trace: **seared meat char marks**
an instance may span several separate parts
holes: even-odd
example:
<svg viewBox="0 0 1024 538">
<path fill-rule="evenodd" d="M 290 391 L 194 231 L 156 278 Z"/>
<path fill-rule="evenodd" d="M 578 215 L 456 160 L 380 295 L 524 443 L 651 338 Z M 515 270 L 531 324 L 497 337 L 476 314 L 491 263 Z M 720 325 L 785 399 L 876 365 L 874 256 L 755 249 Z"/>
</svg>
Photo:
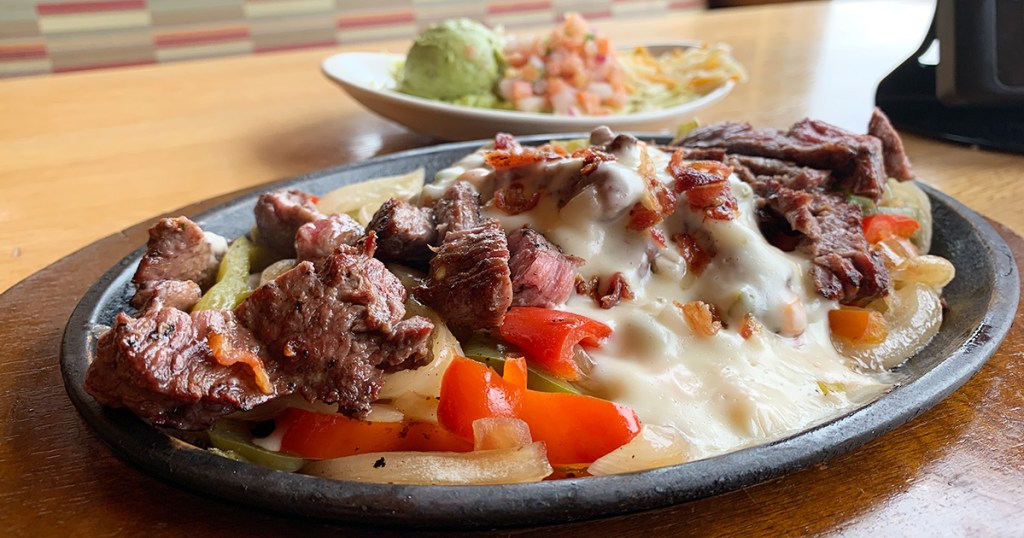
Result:
<svg viewBox="0 0 1024 538">
<path fill-rule="evenodd" d="M 241 410 L 247 410 L 276 396 L 260 390 L 251 369 L 240 363 L 225 367 L 217 362 L 207 342 L 211 326 L 221 331 L 237 331 L 240 339 L 251 339 L 251 335 L 243 327 L 238 327 L 231 312 L 217 311 L 203 311 L 190 315 L 180 310 L 154 302 L 139 318 L 120 313 L 111 328 L 100 337 L 95 358 L 87 372 L 85 388 L 98 402 L 109 407 L 126 408 L 153 424 L 187 430 L 206 429 L 219 417 Z"/>
<path fill-rule="evenodd" d="M 433 205 L 433 216 L 437 231 L 439 242 L 444 242 L 447 233 L 472 228 L 478 225 L 481 221 L 480 208 L 480 195 L 476 188 L 468 182 L 458 181 L 447 188 L 441 198 Z"/>
<path fill-rule="evenodd" d="M 404 320 L 406 292 L 400 281 L 373 257 L 374 242 L 372 233 L 355 246 L 341 245 L 316 266 L 307 260 L 256 291 L 234 311 L 201 311 L 190 315 L 157 299 L 137 318 L 120 313 L 113 327 L 101 336 L 96 355 L 87 375 L 86 389 L 104 406 L 125 407 L 153 424 L 185 429 L 205 429 L 220 417 L 239 410 L 246 410 L 275 397 L 300 390 L 307 399 L 337 404 L 340 411 L 355 417 L 366 412 L 380 389 L 383 373 L 417 367 L 429 361 L 427 343 L 434 324 L 421 316 Z"/>
<path fill-rule="evenodd" d="M 449 232 L 430 263 L 429 274 L 424 284 L 413 291 L 415 297 L 438 311 L 447 322 L 456 328 L 470 330 L 495 328 L 500 326 L 506 311 L 511 306 L 513 293 L 509 262 L 510 255 L 505 234 L 494 220 L 487 220 L 472 228 Z"/>
<path fill-rule="evenodd" d="M 208 287 L 213 283 L 217 269 L 217 259 L 212 245 L 198 225 L 185 217 L 163 218 L 150 228 L 147 249 L 132 279 L 137 291 L 131 300 L 132 306 L 142 309 L 152 300 L 159 297 L 167 303 L 188 310 L 200 299 L 202 289 Z"/>
<path fill-rule="evenodd" d="M 416 267 L 421 267 L 433 254 L 429 247 L 437 242 L 437 233 L 431 209 L 412 205 L 402 200 L 391 198 L 378 209 L 367 226 L 367 231 L 372 231 L 377 235 L 378 247 L 376 255 L 380 260 L 401 262 Z"/>
<path fill-rule="evenodd" d="M 296 190 L 288 190 L 262 194 L 258 199 L 255 208 L 255 218 L 259 236 L 259 242 L 268 247 L 284 258 L 296 257 L 295 241 L 298 229 L 305 224 L 325 218 L 316 206 L 312 195 Z"/>
<path fill-rule="evenodd" d="M 344 245 L 354 245 L 365 233 L 363 227 L 348 215 L 340 214 L 334 214 L 327 217 L 301 225 L 295 235 L 294 242 L 297 258 L 300 262 L 306 260 L 319 261 L 324 259 Z"/>
<path fill-rule="evenodd" d="M 357 416 L 368 411 L 382 384 L 384 372 L 419 367 L 429 360 L 427 342 L 434 325 L 419 316 L 404 320 L 406 292 L 400 281 L 379 261 L 353 247 L 343 246 L 320 265 L 304 262 L 257 290 L 234 310 L 239 319 L 265 347 L 268 354 L 277 365 L 279 376 L 298 388 L 307 399 L 339 404 L 339 410 L 350 416 Z"/>
<path fill-rule="evenodd" d="M 902 142 L 898 134 L 885 114 L 875 107 L 868 126 L 868 134 L 877 138 L 881 141 L 883 149 L 883 159 L 885 170 L 888 176 L 900 180 L 908 180 L 914 178 L 909 160 L 905 154 Z"/>
<path fill-rule="evenodd" d="M 797 123 L 787 132 L 771 129 L 755 129 L 746 123 L 724 122 L 696 128 L 676 143 L 687 148 L 720 149 L 730 154 L 765 157 L 787 161 L 802 166 L 831 171 L 838 185 L 853 193 L 877 200 L 880 196 L 887 178 L 883 157 L 883 144 L 878 138 L 868 135 L 858 135 L 820 121 L 806 119 Z"/>
<path fill-rule="evenodd" d="M 856 135 L 822 122 L 803 119 L 786 132 L 769 129 L 754 129 L 745 124 L 723 123 L 696 129 L 677 143 L 684 146 L 687 157 L 715 157 L 715 151 L 758 196 L 758 217 L 763 232 L 772 243 L 786 250 L 797 249 L 810 255 L 814 265 L 810 273 L 817 289 L 823 297 L 848 303 L 880 297 L 888 294 L 889 274 L 880 257 L 870 249 L 861 229 L 862 214 L 859 207 L 849 202 L 844 194 L 832 190 L 838 187 L 875 199 L 879 197 L 888 176 L 906 180 L 912 175 L 898 136 L 882 113 L 876 109 L 869 127 L 870 135 Z"/>
</svg>

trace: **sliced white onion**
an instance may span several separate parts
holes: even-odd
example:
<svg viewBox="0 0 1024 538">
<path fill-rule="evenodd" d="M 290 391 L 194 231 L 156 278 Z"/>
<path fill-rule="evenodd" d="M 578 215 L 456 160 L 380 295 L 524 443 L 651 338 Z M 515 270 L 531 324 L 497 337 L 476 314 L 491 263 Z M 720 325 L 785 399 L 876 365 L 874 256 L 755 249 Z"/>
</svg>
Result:
<svg viewBox="0 0 1024 538">
<path fill-rule="evenodd" d="M 320 211 L 326 214 L 345 213 L 357 219 L 364 227 L 368 222 L 367 211 L 359 211 L 367 206 L 372 206 L 374 210 L 391 197 L 407 199 L 416 194 L 423 188 L 425 175 L 422 167 L 406 174 L 379 178 L 341 187 L 320 197 L 317 206 Z M 369 212 L 370 217 L 374 212 Z"/>
<path fill-rule="evenodd" d="M 955 268 L 951 262 L 942 257 L 930 255 L 920 255 L 907 260 L 892 272 L 892 278 L 898 285 L 910 282 L 918 282 L 931 286 L 934 290 L 939 291 L 955 277 Z"/>
<path fill-rule="evenodd" d="M 370 411 L 361 419 L 370 422 L 383 422 L 394 423 L 401 422 L 405 419 L 405 415 L 401 411 L 390 405 L 379 403 L 375 403 L 370 405 Z"/>
<path fill-rule="evenodd" d="M 517 448 L 479 451 L 461 453 L 453 452 L 389 452 L 364 454 L 311 462 L 302 469 L 303 473 L 332 479 L 382 483 L 433 485 L 499 484 L 541 481 L 553 471 L 546 457 L 546 447 L 541 441 Z"/>
<path fill-rule="evenodd" d="M 474 437 L 474 450 L 488 450 L 513 448 L 532 444 L 532 438 L 529 426 L 526 422 L 520 419 L 509 417 L 489 417 L 474 420 L 472 425 Z"/>
<path fill-rule="evenodd" d="M 922 349 L 936 335 L 942 320 L 942 308 L 938 293 L 930 286 L 923 283 L 915 282 L 893 290 L 888 297 L 874 302 L 869 307 L 883 312 L 889 331 L 886 340 L 876 345 L 856 345 L 841 338 L 834 338 L 833 342 L 840 353 L 856 360 L 864 367 L 875 370 L 887 369 L 895 367 Z"/>
<path fill-rule="evenodd" d="M 408 392 L 398 397 L 390 400 L 391 406 L 401 412 L 410 420 L 435 424 L 438 422 L 437 411 L 439 401 L 438 397 L 426 396 L 413 392 Z"/>
<path fill-rule="evenodd" d="M 422 315 L 431 319 L 435 326 L 431 336 L 430 346 L 433 358 L 430 363 L 415 370 L 405 370 L 385 375 L 385 382 L 378 396 L 381 399 L 395 399 L 410 392 L 429 397 L 439 397 L 442 377 L 448 366 L 456 354 L 462 354 L 461 345 L 437 314 L 432 310 L 411 300 L 406 304 L 409 314 Z"/>
<path fill-rule="evenodd" d="M 638 435 L 631 441 L 596 460 L 588 469 L 589 474 L 597 476 L 627 473 L 645 470 L 683 463 L 689 459 L 689 445 L 678 431 L 670 427 L 648 424 L 644 424 Z"/>
<path fill-rule="evenodd" d="M 284 259 L 273 263 L 263 270 L 260 276 L 259 285 L 261 286 L 275 279 L 281 275 L 295 267 L 298 262 L 294 259 Z"/>
</svg>

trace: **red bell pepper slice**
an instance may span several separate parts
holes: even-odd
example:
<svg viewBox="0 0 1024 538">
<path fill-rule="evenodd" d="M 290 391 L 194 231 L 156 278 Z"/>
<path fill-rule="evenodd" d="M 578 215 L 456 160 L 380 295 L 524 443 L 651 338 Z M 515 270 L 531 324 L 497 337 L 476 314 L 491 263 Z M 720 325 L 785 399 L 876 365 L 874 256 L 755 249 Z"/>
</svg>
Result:
<svg viewBox="0 0 1024 538">
<path fill-rule="evenodd" d="M 522 389 L 504 380 L 494 371 L 481 363 L 464 357 L 456 356 L 443 375 L 438 410 L 438 421 L 445 428 L 462 438 L 472 440 L 473 436 L 472 422 L 478 418 L 497 417 L 517 417 L 521 412 Z"/>
<path fill-rule="evenodd" d="M 596 346 L 613 331 L 605 324 L 574 313 L 539 307 L 512 307 L 505 315 L 504 321 L 499 330 L 502 337 L 522 350 L 530 362 L 558 377 L 570 381 L 575 381 L 581 378 L 581 371 L 573 358 L 575 345 Z"/>
<path fill-rule="evenodd" d="M 443 377 L 438 414 L 440 424 L 465 439 L 472 439 L 472 422 L 477 419 L 493 416 L 510 416 L 524 420 L 529 425 L 533 440 L 546 442 L 549 461 L 553 465 L 588 464 L 633 439 L 640 431 L 640 422 L 634 411 L 625 406 L 589 396 L 561 393 L 548 393 L 526 389 L 526 364 L 522 358 L 506 360 L 504 367 L 504 377 L 499 377 L 494 371 L 482 364 L 463 357 L 456 357 Z M 463 390 L 464 387 L 478 387 L 477 391 Z M 493 410 L 497 414 L 485 414 Z"/>
<path fill-rule="evenodd" d="M 910 238 L 920 227 L 919 223 L 911 217 L 897 214 L 878 214 L 863 218 L 863 228 L 865 236 L 869 243 L 877 243 L 890 237 L 895 236 L 906 238 Z"/>
<path fill-rule="evenodd" d="M 473 444 L 435 424 L 415 421 L 391 422 L 370 422 L 333 414 L 324 414 L 290 407 L 275 418 L 276 427 L 285 429 L 280 451 L 312 459 L 328 459 L 364 453 L 402 451 L 443 451 L 466 452 L 472 450 Z"/>
</svg>

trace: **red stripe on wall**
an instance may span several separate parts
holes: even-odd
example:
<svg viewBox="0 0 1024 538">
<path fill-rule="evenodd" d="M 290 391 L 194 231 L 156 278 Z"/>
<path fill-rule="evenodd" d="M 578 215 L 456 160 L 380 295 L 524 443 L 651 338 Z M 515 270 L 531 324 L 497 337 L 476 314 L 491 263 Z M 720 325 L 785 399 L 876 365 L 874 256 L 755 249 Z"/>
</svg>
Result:
<svg viewBox="0 0 1024 538">
<path fill-rule="evenodd" d="M 258 47 L 254 48 L 254 52 L 259 53 L 274 52 L 294 50 L 310 48 L 325 47 L 330 47 L 337 46 L 337 42 L 333 40 L 328 41 L 322 41 L 306 43 L 282 45 L 266 47 Z"/>
<path fill-rule="evenodd" d="M 415 14 L 411 12 L 405 12 L 390 14 L 359 16 L 339 18 L 336 25 L 337 28 L 355 28 L 371 26 L 378 26 L 392 24 L 410 23 L 415 22 Z"/>
<path fill-rule="evenodd" d="M 183 32 L 160 34 L 154 36 L 154 43 L 158 46 L 164 47 L 185 46 L 199 44 L 215 43 L 248 39 L 250 36 L 249 28 L 239 27 L 237 28 L 232 28 L 202 31 Z"/>
<path fill-rule="evenodd" d="M 146 0 L 107 0 L 103 1 L 96 1 L 77 3 L 43 3 L 36 6 L 38 15 L 53 15 L 125 10 L 143 9 L 147 8 Z"/>
<path fill-rule="evenodd" d="M 487 14 L 497 14 L 514 13 L 550 9 L 552 5 L 550 1 L 540 1 L 536 2 L 524 2 L 512 4 L 502 4 L 488 5 Z"/>
<path fill-rule="evenodd" d="M 613 15 L 611 10 L 603 10 L 599 11 L 584 11 L 578 12 L 582 17 L 588 21 L 609 18 Z M 563 22 L 565 19 L 565 13 L 559 13 L 555 19 L 559 22 Z"/>
<path fill-rule="evenodd" d="M 143 60 L 130 61 L 96 64 L 91 64 L 72 66 L 55 67 L 52 72 L 59 73 L 82 71 L 100 69 L 135 66 L 148 65 L 157 63 L 155 59 L 147 59 Z"/>
<path fill-rule="evenodd" d="M 16 60 L 45 59 L 47 56 L 47 50 L 45 45 L 40 44 L 38 45 L 18 45 L 0 46 L 0 60 Z"/>
</svg>

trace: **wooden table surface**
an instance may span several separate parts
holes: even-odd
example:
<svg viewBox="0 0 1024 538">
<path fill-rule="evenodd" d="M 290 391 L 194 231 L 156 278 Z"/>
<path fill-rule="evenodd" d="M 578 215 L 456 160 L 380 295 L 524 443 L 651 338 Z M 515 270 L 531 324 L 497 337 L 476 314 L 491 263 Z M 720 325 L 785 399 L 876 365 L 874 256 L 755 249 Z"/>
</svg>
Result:
<svg viewBox="0 0 1024 538">
<path fill-rule="evenodd" d="M 118 259 L 144 241 L 146 223 L 163 213 L 195 213 L 210 198 L 329 166 L 439 142 L 372 115 L 323 78 L 317 64 L 335 48 L 0 81 L 0 293 L 0 341 L 5 342 L 0 372 L 0 527 L 19 535 L 176 534 L 204 532 L 228 535 L 339 533 L 351 528 L 266 514 L 197 496 L 160 482 L 118 460 L 77 415 L 64 394 L 57 361 L 60 337 L 70 312 L 90 283 Z M 581 535 L 718 534 L 767 535 L 818 533 L 851 535 L 936 534 L 1024 535 L 1024 409 L 1022 402 L 1024 337 L 1018 327 L 980 373 L 953 396 L 905 426 L 828 463 L 728 495 L 645 514 L 527 532 Z M 619 43 L 698 39 L 729 42 L 749 73 L 751 81 L 699 114 L 702 121 L 746 120 L 757 126 L 785 127 L 807 115 L 862 132 L 870 114 L 876 82 L 917 47 L 931 18 L 931 1 L 855 2 L 835 1 L 735 9 L 660 18 L 601 22 L 600 28 Z M 920 180 L 936 187 L 998 223 L 1020 260 L 1024 245 L 1014 233 L 1024 233 L 1024 156 L 996 153 L 905 135 L 905 145 Z M 407 41 L 348 48 L 403 51 Z"/>
</svg>

